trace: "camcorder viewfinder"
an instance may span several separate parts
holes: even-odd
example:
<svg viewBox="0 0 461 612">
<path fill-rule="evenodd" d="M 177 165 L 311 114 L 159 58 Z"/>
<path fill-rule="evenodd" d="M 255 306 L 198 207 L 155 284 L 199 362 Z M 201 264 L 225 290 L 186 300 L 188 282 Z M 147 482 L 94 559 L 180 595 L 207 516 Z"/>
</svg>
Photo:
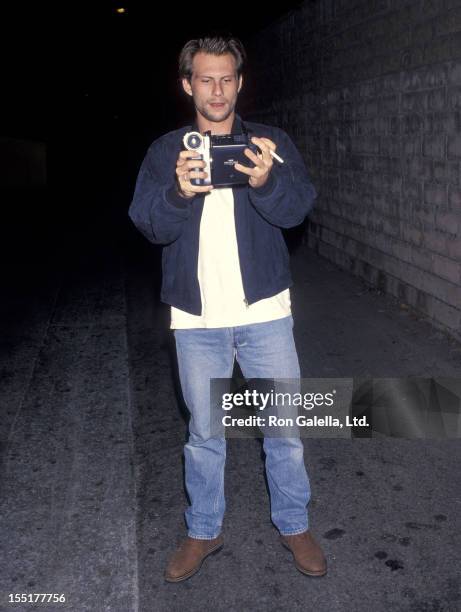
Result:
<svg viewBox="0 0 461 612">
<path fill-rule="evenodd" d="M 206 165 L 202 168 L 193 169 L 205 171 L 208 175 L 205 179 L 197 178 L 191 178 L 191 184 L 198 186 L 205 186 L 211 184 L 215 187 L 225 187 L 248 184 L 249 176 L 235 169 L 234 164 L 238 163 L 249 168 L 253 167 L 251 162 L 244 152 L 245 148 L 249 148 L 256 154 L 261 153 L 260 148 L 250 142 L 247 131 L 241 134 L 213 135 L 208 131 L 203 135 L 198 132 L 194 131 L 186 133 L 183 139 L 184 146 L 188 150 L 197 152 L 197 157 L 192 158 L 204 160 Z"/>
</svg>

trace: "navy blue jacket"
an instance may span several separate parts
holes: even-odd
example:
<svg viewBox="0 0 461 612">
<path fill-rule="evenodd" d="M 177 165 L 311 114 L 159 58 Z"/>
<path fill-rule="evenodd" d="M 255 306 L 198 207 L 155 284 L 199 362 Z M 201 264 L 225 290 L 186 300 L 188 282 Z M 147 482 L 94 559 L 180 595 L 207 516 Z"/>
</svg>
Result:
<svg viewBox="0 0 461 612">
<path fill-rule="evenodd" d="M 262 187 L 256 188 L 246 185 L 233 187 L 235 224 L 242 280 L 246 301 L 249 304 L 274 295 L 292 285 L 288 252 L 281 228 L 289 228 L 300 224 L 312 208 L 316 194 L 301 156 L 288 135 L 282 129 L 244 121 L 249 136 L 267 137 L 277 145 L 277 152 L 285 161 L 280 165 L 275 159 L 269 178 Z M 148 150 L 140 169 L 129 215 L 134 224 L 150 242 L 165 245 L 162 254 L 162 278 L 161 301 L 195 315 L 200 315 L 202 306 L 197 272 L 200 224 L 205 194 L 198 194 L 191 199 L 185 199 L 177 194 L 175 168 L 179 152 L 184 149 L 182 141 L 185 132 L 198 129 L 195 124 L 168 133 L 154 141 Z M 241 118 L 236 114 L 231 133 L 241 133 Z"/>
</svg>

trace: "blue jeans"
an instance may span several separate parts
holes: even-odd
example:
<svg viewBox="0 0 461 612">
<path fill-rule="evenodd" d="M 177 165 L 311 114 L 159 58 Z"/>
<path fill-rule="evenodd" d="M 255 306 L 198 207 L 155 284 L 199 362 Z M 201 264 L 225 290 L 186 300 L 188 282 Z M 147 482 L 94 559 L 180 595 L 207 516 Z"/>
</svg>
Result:
<svg viewBox="0 0 461 612">
<path fill-rule="evenodd" d="M 190 413 L 189 437 L 184 449 L 186 486 L 191 503 L 185 513 L 189 537 L 200 539 L 212 539 L 220 535 L 225 509 L 224 484 L 224 470 L 226 455 L 226 439 L 222 437 L 210 437 L 210 378 L 232 378 L 235 357 L 245 378 L 282 378 L 299 379 L 300 373 L 297 354 L 293 336 L 293 320 L 291 316 L 267 322 L 227 328 L 199 328 L 174 330 L 177 352 L 180 380 L 184 399 Z M 298 437 L 264 437 L 265 465 L 270 494 L 272 521 L 282 535 L 300 534 L 308 529 L 307 505 L 310 499 L 310 485 L 304 463 L 302 440 Z"/>
</svg>

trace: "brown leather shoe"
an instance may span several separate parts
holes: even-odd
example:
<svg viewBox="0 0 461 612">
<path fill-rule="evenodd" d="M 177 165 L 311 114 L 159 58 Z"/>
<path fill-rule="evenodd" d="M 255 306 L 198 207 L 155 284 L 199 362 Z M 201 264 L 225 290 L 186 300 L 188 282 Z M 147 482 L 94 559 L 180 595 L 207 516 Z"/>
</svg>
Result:
<svg viewBox="0 0 461 612">
<path fill-rule="evenodd" d="M 182 541 L 177 550 L 174 552 L 169 561 L 165 573 L 165 580 L 169 582 L 178 582 L 188 579 L 200 569 L 203 562 L 206 557 L 219 551 L 223 545 L 223 538 L 221 535 L 216 538 L 210 540 L 204 539 L 197 539 L 188 537 Z"/>
<path fill-rule="evenodd" d="M 327 572 L 327 565 L 326 560 L 321 548 L 309 530 L 300 534 L 287 536 L 281 535 L 281 543 L 293 553 L 296 568 L 304 574 L 311 576 L 324 576 Z"/>
</svg>

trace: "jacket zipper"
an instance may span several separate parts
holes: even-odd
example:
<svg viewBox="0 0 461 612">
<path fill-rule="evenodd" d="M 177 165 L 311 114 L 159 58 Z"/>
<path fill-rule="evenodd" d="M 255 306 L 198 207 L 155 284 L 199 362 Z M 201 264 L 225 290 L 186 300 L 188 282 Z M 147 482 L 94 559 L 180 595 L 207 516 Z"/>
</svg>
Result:
<svg viewBox="0 0 461 612">
<path fill-rule="evenodd" d="M 249 304 L 247 299 L 246 297 L 243 279 L 242 265 L 241 262 L 239 245 L 238 236 L 237 223 L 236 200 L 236 193 L 233 188 L 232 193 L 234 201 L 234 219 L 236 234 L 238 252 L 239 260 L 239 265 L 242 283 L 242 287 L 244 294 L 244 298 L 243 300 L 247 309 L 249 308 Z"/>
</svg>

